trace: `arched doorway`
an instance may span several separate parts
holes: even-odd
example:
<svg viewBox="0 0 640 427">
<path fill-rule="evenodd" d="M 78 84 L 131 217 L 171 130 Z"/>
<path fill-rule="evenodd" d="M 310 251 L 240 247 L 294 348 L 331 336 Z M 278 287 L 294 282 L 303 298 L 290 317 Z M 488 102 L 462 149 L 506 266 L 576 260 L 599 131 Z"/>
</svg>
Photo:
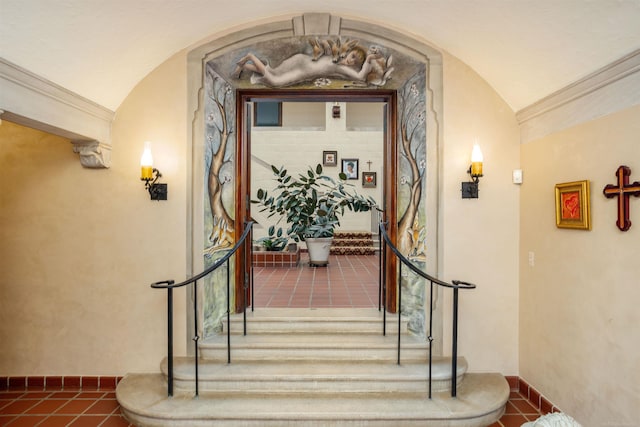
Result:
<svg viewBox="0 0 640 427">
<path fill-rule="evenodd" d="M 442 94 L 441 54 L 429 46 L 382 27 L 363 22 L 343 19 L 327 14 L 308 14 L 247 29 L 197 47 L 189 53 L 188 93 L 189 109 L 193 114 L 188 139 L 192 152 L 190 168 L 191 173 L 190 234 L 187 244 L 192 248 L 189 261 L 194 275 L 231 244 L 241 231 L 240 218 L 248 200 L 242 186 L 244 148 L 241 143 L 242 109 L 241 93 L 279 91 L 294 96 L 321 97 L 325 94 L 341 94 L 345 99 L 369 91 L 369 95 L 394 94 L 395 120 L 390 141 L 397 153 L 395 164 L 389 163 L 389 172 L 385 180 L 390 195 L 393 191 L 396 202 L 393 211 L 396 242 L 401 251 L 430 272 L 437 274 L 438 212 L 438 167 Z M 384 79 L 369 78 L 370 74 L 337 72 L 337 79 L 321 78 L 301 83 L 287 81 L 283 86 L 269 87 L 278 81 L 260 78 L 268 74 L 259 66 L 252 68 L 248 64 L 277 67 L 293 57 L 310 62 L 315 40 L 328 43 L 354 41 L 371 55 L 382 52 L 383 59 L 375 63 L 384 67 Z M 409 328 L 419 334 L 424 334 L 424 283 L 408 275 L 400 278 L 403 288 L 402 313 L 410 318 Z M 224 309 L 218 302 L 226 299 L 226 291 L 215 284 L 216 278 L 212 278 L 212 283 L 203 289 L 202 326 L 204 337 L 218 330 Z M 231 299 L 238 305 L 235 291 Z M 324 58 L 324 67 L 331 62 Z M 434 310 L 441 312 L 440 304 Z"/>
</svg>

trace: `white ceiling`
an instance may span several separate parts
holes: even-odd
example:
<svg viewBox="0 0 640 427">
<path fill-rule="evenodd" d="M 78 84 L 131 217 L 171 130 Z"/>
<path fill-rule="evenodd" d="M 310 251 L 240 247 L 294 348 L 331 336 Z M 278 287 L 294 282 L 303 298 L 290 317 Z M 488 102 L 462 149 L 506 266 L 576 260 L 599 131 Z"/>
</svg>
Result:
<svg viewBox="0 0 640 427">
<path fill-rule="evenodd" d="M 412 35 L 459 58 L 475 70 L 517 111 L 608 64 L 640 48 L 640 0 L 233 0 L 0 0 L 0 56 L 5 59 L 114 111 L 135 85 L 151 71 L 175 53 L 215 34 L 221 34 L 278 16 L 292 16 L 310 12 L 326 12 L 339 16 L 374 22 Z"/>
</svg>

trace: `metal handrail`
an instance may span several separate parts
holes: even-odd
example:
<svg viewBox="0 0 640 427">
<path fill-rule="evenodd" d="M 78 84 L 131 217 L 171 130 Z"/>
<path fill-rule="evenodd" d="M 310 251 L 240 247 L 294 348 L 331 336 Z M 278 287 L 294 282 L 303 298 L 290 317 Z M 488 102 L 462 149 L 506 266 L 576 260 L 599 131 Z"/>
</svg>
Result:
<svg viewBox="0 0 640 427">
<path fill-rule="evenodd" d="M 448 283 L 436 278 L 421 270 L 405 257 L 391 241 L 386 231 L 386 223 L 380 222 L 379 226 L 380 230 L 382 250 L 381 251 L 381 260 L 386 260 L 386 251 L 387 247 L 391 250 L 396 257 L 400 260 L 398 276 L 398 334 L 397 363 L 400 364 L 400 359 L 401 337 L 400 339 L 401 326 L 402 288 L 400 279 L 402 276 L 402 264 L 406 265 L 410 270 L 430 283 L 429 331 L 428 339 L 429 343 L 429 362 L 428 391 L 429 399 L 432 398 L 432 347 L 433 338 L 432 334 L 433 326 L 433 301 L 434 285 L 443 287 L 453 289 L 453 310 L 452 343 L 452 360 L 451 379 L 452 383 L 451 396 L 456 398 L 457 390 L 457 341 L 458 319 L 458 291 L 461 289 L 473 289 L 477 286 L 471 283 L 453 279 L 452 283 Z M 385 306 L 383 320 L 383 335 L 386 335 L 386 262 L 381 262 L 384 270 L 381 276 L 382 283 L 380 287 L 384 306 Z"/>
<path fill-rule="evenodd" d="M 173 396 L 173 289 L 179 288 L 192 284 L 194 285 L 193 292 L 194 327 L 195 335 L 192 339 L 194 341 L 195 355 L 195 396 L 199 395 L 198 347 L 198 318 L 197 281 L 210 274 L 226 263 L 227 267 L 227 349 L 228 363 L 231 363 L 230 318 L 230 269 L 228 263 L 230 258 L 244 245 L 246 249 L 248 240 L 248 250 L 244 251 L 244 261 L 243 265 L 247 266 L 247 257 L 251 263 L 251 270 L 253 270 L 252 261 L 252 239 L 247 237 L 251 235 L 252 229 L 254 221 L 245 222 L 245 228 L 243 233 L 240 238 L 232 248 L 221 258 L 202 272 L 182 282 L 176 284 L 174 280 L 168 280 L 156 282 L 150 285 L 153 289 L 167 289 L 167 308 L 168 320 L 167 331 L 168 345 L 167 368 L 168 396 Z M 245 295 L 245 303 L 243 306 L 244 335 L 246 335 L 246 306 L 248 286 L 247 281 L 253 279 L 253 271 L 250 275 L 245 274 L 245 281 L 244 285 Z"/>
</svg>

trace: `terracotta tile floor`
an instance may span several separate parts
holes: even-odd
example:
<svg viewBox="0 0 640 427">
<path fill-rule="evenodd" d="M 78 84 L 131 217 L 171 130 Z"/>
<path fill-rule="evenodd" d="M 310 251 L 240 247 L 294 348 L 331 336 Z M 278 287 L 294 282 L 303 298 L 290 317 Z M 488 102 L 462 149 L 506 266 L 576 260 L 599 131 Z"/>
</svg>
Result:
<svg viewBox="0 0 640 427">
<path fill-rule="evenodd" d="M 120 407 L 116 399 L 114 390 L 104 391 L 0 391 L 0 426 L 21 427 L 31 426 L 46 427 L 70 426 L 77 427 L 126 427 L 131 425 L 120 415 Z"/>
<path fill-rule="evenodd" d="M 378 307 L 378 257 L 353 255 L 343 256 L 331 256 L 328 267 L 310 267 L 305 253 L 297 269 L 262 267 L 254 269 L 255 307 Z M 120 408 L 116 400 L 114 390 L 94 391 L 26 391 L 0 390 L 0 427 L 34 426 L 43 427 L 72 426 L 77 427 L 102 427 L 131 426 L 120 414 Z M 504 417 L 489 427 L 519 427 L 524 423 L 535 419 L 541 415 L 519 392 L 512 391 Z"/>
<path fill-rule="evenodd" d="M 28 426 L 49 427 L 69 426 L 78 427 L 127 427 L 132 426 L 120 414 L 120 408 L 116 400 L 114 391 L 94 391 L 90 392 L 74 391 L 70 392 L 66 391 L 0 391 L 0 427 L 24 427 Z M 499 422 L 493 424 L 489 427 L 519 427 L 524 423 L 535 419 L 541 415 L 522 395 L 517 392 L 513 391 L 507 406 L 506 412 Z"/>
<path fill-rule="evenodd" d="M 535 420 L 542 415 L 540 411 L 535 408 L 527 399 L 525 396 L 516 391 L 511 391 L 510 398 L 507 403 L 505 413 L 498 422 L 492 424 L 488 427 L 519 427 L 524 423 Z"/>
<path fill-rule="evenodd" d="M 254 275 L 255 307 L 295 307 L 299 308 L 342 307 L 378 307 L 379 268 L 378 264 L 379 260 L 378 256 L 354 255 L 332 255 L 327 267 L 311 267 L 308 263 L 308 254 L 303 253 L 298 268 L 273 267 L 254 267 Z"/>
</svg>

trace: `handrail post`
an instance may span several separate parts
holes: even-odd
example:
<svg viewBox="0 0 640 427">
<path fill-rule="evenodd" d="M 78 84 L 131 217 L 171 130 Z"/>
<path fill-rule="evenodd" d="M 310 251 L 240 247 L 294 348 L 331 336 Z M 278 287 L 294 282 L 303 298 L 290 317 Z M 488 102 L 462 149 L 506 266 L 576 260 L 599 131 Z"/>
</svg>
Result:
<svg viewBox="0 0 640 427">
<path fill-rule="evenodd" d="M 452 372 L 451 376 L 452 380 L 451 395 L 452 397 L 456 397 L 457 391 L 457 345 L 458 323 L 458 288 L 453 288 L 453 320 L 452 343 Z"/>
<path fill-rule="evenodd" d="M 199 376 L 198 353 L 198 339 L 199 341 L 198 329 L 197 302 L 198 304 L 197 293 L 197 281 L 193 282 L 194 300 L 194 330 L 195 334 L 193 339 L 194 343 L 194 355 L 195 377 L 195 396 L 198 397 L 199 395 Z"/>
<path fill-rule="evenodd" d="M 383 265 L 382 282 L 382 297 L 383 319 L 383 336 L 386 336 L 386 317 L 387 309 L 386 311 L 387 305 L 387 264 L 386 262 L 387 244 L 386 240 L 383 244 L 383 251 L 382 255 L 383 259 L 382 267 Z"/>
<path fill-rule="evenodd" d="M 254 276 L 253 253 L 253 226 L 251 228 L 249 236 L 250 258 L 250 284 L 251 306 L 251 311 L 254 312 L 254 303 L 255 299 L 254 286 Z"/>
<path fill-rule="evenodd" d="M 173 288 L 168 288 L 167 304 L 168 324 L 168 330 L 167 334 L 168 344 L 168 354 L 167 358 L 168 368 L 168 396 L 171 397 L 173 396 Z"/>
<path fill-rule="evenodd" d="M 398 322 L 397 355 L 397 364 L 400 365 L 401 338 L 400 334 L 401 328 L 401 311 L 402 306 L 401 302 L 402 292 L 402 263 L 399 264 L 398 287 L 397 285 L 398 291 L 398 300 L 397 304 L 398 312 Z"/>
<path fill-rule="evenodd" d="M 243 336 L 247 336 L 247 321 L 246 312 L 248 297 L 248 284 L 247 261 L 247 256 L 249 255 L 246 242 L 245 240 L 243 251 L 243 261 L 241 266 L 243 273 L 242 275 L 243 279 Z M 246 221 L 245 226 L 246 228 Z"/>
<path fill-rule="evenodd" d="M 227 345 L 228 363 L 231 363 L 231 352 L 230 345 L 231 347 L 230 332 L 230 325 L 231 327 L 230 320 L 230 265 L 229 260 L 226 261 L 227 279 Z"/>
<path fill-rule="evenodd" d="M 428 372 L 429 370 L 428 379 L 428 395 L 430 400 L 432 397 L 432 366 L 433 344 L 433 307 L 433 295 L 434 285 L 433 281 L 430 281 L 430 292 L 429 315 L 429 333 L 428 337 L 429 345 L 429 363 Z"/>
<path fill-rule="evenodd" d="M 379 237 L 379 246 L 378 250 L 379 258 L 379 277 L 378 300 L 378 310 L 381 311 L 382 303 L 382 276 L 383 254 L 383 241 L 382 236 L 380 232 L 380 228 L 382 225 L 382 223 L 379 223 L 379 231 L 378 229 Z"/>
</svg>

